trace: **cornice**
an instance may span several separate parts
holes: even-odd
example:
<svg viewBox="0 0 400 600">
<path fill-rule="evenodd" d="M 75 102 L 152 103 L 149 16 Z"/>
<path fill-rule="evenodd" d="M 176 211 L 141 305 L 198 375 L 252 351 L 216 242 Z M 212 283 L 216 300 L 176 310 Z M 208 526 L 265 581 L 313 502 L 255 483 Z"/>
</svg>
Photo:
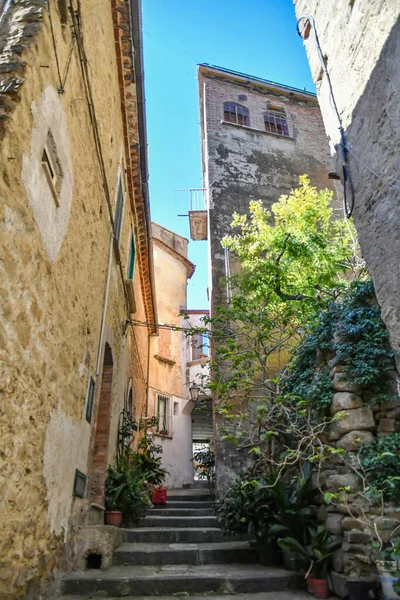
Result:
<svg viewBox="0 0 400 600">
<path fill-rule="evenodd" d="M 131 9 L 129 0 L 111 0 L 114 34 L 121 102 L 121 110 L 123 121 L 127 176 L 127 190 L 134 219 L 136 249 L 146 320 L 151 323 L 157 323 L 156 315 L 151 240 L 151 224 L 149 216 L 148 200 L 143 191 L 148 182 L 142 180 L 141 153 L 148 151 L 140 142 L 139 127 L 139 121 L 144 119 L 144 113 L 138 108 L 137 87 L 138 75 L 135 70 L 134 53 L 140 51 L 134 47 L 133 38 Z M 156 333 L 156 328 L 152 328 L 149 333 Z M 140 73 L 141 81 L 144 73 Z"/>
</svg>

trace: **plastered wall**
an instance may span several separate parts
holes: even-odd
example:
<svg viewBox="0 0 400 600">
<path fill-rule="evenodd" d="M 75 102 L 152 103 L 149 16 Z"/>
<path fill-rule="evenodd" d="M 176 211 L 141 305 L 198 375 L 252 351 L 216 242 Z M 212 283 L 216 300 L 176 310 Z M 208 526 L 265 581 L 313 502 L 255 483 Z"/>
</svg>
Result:
<svg viewBox="0 0 400 600">
<path fill-rule="evenodd" d="M 0 296 L 0 433 L 2 444 L 0 459 L 0 499 L 2 519 L 2 533 L 0 541 L 0 597 L 6 599 L 31 598 L 36 600 L 54 592 L 62 564 L 67 569 L 72 559 L 76 526 L 88 523 L 90 498 L 88 488 L 83 500 L 72 496 L 75 468 L 88 475 L 93 434 L 96 423 L 101 372 L 96 372 L 109 252 L 110 223 L 76 46 L 72 49 L 70 64 L 63 94 L 58 93 L 59 82 L 48 14 L 42 2 L 24 1 L 10 11 L 26 10 L 15 14 L 14 24 L 6 20 L 0 36 L 3 41 L 20 25 L 20 55 L 3 54 L 3 60 L 13 62 L 12 76 L 20 81 L 11 98 L 2 104 L 10 109 L 2 123 L 0 195 Z M 114 210 L 119 172 L 124 179 L 124 145 L 111 6 L 99 0 L 82 0 L 82 31 L 87 54 L 104 160 L 105 173 Z M 112 349 L 114 367 L 108 461 L 112 461 L 115 453 L 117 425 L 130 377 L 139 413 L 144 409 L 147 360 L 147 330 L 126 327 L 127 313 L 119 269 L 114 256 L 112 263 L 104 340 Z M 49 128 L 53 135 L 63 174 L 57 209 L 44 176 L 40 158 Z M 60 68 L 64 75 L 71 48 L 70 25 L 62 25 L 56 2 L 49 1 Z M 122 266 L 126 271 L 131 231 L 135 219 L 126 196 L 120 242 Z M 91 424 L 85 418 L 89 376 L 97 380 Z M 145 320 L 141 283 L 139 273 L 135 274 L 136 318 Z M 11 79 L 10 73 L 3 71 L 3 82 Z"/>
</svg>

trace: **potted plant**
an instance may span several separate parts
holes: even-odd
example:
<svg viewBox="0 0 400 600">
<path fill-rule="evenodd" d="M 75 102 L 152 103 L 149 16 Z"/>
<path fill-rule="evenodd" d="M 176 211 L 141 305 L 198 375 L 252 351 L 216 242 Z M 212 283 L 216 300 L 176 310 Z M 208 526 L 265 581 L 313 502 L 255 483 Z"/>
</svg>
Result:
<svg viewBox="0 0 400 600">
<path fill-rule="evenodd" d="M 300 558 L 304 565 L 308 565 L 308 569 L 306 575 L 308 589 L 315 594 L 316 598 L 324 599 L 329 597 L 328 573 L 330 561 L 333 553 L 342 543 L 336 540 L 332 540 L 329 535 L 325 525 L 319 525 L 316 527 L 308 527 L 309 537 L 309 543 L 305 546 L 301 545 L 297 540 L 291 537 L 280 538 L 278 541 L 279 546 L 284 550 Z"/>
<path fill-rule="evenodd" d="M 126 502 L 126 498 L 125 497 L 128 491 L 128 485 L 125 472 L 110 466 L 108 469 L 105 485 L 105 521 L 107 525 L 119 527 L 121 523 L 123 514 L 122 509 Z"/>
<path fill-rule="evenodd" d="M 400 536 L 389 541 L 379 552 L 376 564 L 380 577 L 382 590 L 385 598 L 385 600 L 400 600 Z"/>
</svg>

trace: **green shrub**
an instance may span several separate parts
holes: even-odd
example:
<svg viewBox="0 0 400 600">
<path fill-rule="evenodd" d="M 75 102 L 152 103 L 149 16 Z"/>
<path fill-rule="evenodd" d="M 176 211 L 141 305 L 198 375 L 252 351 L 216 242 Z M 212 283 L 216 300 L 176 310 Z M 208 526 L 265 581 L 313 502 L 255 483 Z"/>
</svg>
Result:
<svg viewBox="0 0 400 600">
<path fill-rule="evenodd" d="M 372 487 L 381 492 L 385 500 L 396 502 L 400 502 L 400 480 L 399 467 L 400 445 L 400 433 L 393 433 L 386 436 L 374 439 L 371 443 L 364 446 L 360 449 L 359 456 L 361 464 L 365 472 L 368 484 Z"/>
</svg>

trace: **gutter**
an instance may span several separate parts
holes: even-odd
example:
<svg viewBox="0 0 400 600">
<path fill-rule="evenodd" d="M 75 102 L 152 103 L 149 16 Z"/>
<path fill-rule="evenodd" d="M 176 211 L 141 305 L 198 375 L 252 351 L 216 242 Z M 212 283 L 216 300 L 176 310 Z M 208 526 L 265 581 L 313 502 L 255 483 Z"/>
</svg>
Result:
<svg viewBox="0 0 400 600">
<path fill-rule="evenodd" d="M 148 179 L 149 178 L 148 163 L 148 153 L 147 132 L 145 108 L 144 73 L 142 34 L 141 0 L 130 0 L 130 9 L 132 36 L 134 55 L 134 65 L 137 101 L 138 126 L 140 159 L 141 184 L 145 210 L 145 224 L 149 250 L 148 255 L 148 261 L 152 291 L 152 305 L 154 316 L 154 323 L 158 323 L 157 313 L 157 309 L 155 301 L 155 284 L 151 227 L 151 222 Z M 156 327 L 154 333 L 158 333 Z"/>
</svg>

